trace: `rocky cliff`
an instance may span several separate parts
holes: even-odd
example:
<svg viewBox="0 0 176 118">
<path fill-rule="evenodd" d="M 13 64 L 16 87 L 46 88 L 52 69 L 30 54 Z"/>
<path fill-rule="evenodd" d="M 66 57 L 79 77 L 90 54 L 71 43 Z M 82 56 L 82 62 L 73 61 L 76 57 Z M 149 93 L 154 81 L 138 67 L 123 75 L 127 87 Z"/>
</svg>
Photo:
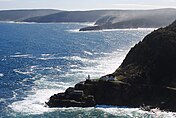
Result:
<svg viewBox="0 0 176 118">
<path fill-rule="evenodd" d="M 97 80 L 88 80 L 81 82 L 77 84 L 73 87 L 67 89 L 64 93 L 60 93 L 53 95 L 47 103 L 48 107 L 87 107 L 99 105 L 113 105 L 117 106 L 138 107 L 144 105 L 148 106 L 157 107 L 163 110 L 176 111 L 176 68 L 175 70 L 176 64 L 176 21 L 165 28 L 161 28 L 153 32 L 145 37 L 142 41 L 137 44 L 131 49 L 122 63 L 118 69 L 113 73 L 109 75 L 104 76 Z"/>
</svg>

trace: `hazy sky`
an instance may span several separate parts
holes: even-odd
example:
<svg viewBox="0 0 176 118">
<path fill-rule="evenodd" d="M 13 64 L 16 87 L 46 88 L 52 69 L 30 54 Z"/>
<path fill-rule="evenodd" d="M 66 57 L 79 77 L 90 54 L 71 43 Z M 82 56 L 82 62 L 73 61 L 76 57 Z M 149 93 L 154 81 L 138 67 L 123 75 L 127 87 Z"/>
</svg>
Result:
<svg viewBox="0 0 176 118">
<path fill-rule="evenodd" d="M 71 10 L 82 10 L 101 9 L 142 9 L 161 8 L 176 8 L 176 0 L 0 0 L 0 9 L 24 9 L 29 8 L 27 9 L 36 8 L 46 8 L 44 9 L 50 8 L 54 9 Z"/>
</svg>

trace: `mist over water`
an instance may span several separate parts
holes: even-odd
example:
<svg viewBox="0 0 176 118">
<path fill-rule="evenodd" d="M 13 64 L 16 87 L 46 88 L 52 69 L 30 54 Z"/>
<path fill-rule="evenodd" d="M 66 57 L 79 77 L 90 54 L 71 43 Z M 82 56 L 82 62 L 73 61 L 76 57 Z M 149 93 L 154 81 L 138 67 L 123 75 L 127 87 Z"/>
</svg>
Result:
<svg viewBox="0 0 176 118">
<path fill-rule="evenodd" d="M 169 112 L 170 113 L 160 111 L 152 112 L 145 112 L 136 108 L 132 109 L 107 106 L 98 106 L 95 108 L 49 108 L 44 104 L 49 98 L 52 95 L 59 92 L 63 92 L 67 87 L 73 86 L 77 83 L 86 79 L 89 74 L 91 79 L 98 78 L 104 75 L 114 72 L 121 63 L 130 49 L 134 45 L 154 29 L 134 29 L 116 30 L 85 32 L 79 32 L 75 30 L 87 25 L 84 24 L 73 24 L 75 23 L 68 24 L 64 23 L 58 24 L 26 24 L 4 23 L 0 23 L 0 67 L 0 116 L 5 117 L 66 117 L 70 118 L 75 117 L 122 117 L 126 118 L 137 117 L 174 117 L 175 113 Z"/>
</svg>

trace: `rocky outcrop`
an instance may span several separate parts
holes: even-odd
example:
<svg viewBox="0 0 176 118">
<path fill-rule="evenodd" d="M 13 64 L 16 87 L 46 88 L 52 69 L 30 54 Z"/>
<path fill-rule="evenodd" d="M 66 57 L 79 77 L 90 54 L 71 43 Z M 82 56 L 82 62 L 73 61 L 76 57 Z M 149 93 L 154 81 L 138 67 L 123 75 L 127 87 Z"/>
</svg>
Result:
<svg viewBox="0 0 176 118">
<path fill-rule="evenodd" d="M 50 101 L 47 103 L 46 104 L 51 107 L 72 107 L 70 106 L 75 107 L 88 107 L 95 106 L 96 104 L 94 98 L 94 96 L 90 95 L 84 95 L 84 91 L 83 90 L 70 87 L 64 92 L 66 93 L 60 93 L 56 94 L 51 97 L 50 96 Z M 84 83 L 79 83 L 80 85 Z"/>
<path fill-rule="evenodd" d="M 133 47 L 127 55 L 119 68 L 113 73 L 109 75 L 104 76 L 99 79 L 95 80 L 87 80 L 83 82 L 78 83 L 72 88 L 68 88 L 64 93 L 60 93 L 53 96 L 50 99 L 47 103 L 49 107 L 68 107 L 72 106 L 77 107 L 83 107 L 99 105 L 113 105 L 117 106 L 138 107 L 145 105 L 146 106 L 157 107 L 164 110 L 176 111 L 176 68 L 175 70 L 176 64 L 176 21 L 167 27 L 158 29 L 145 37 L 142 42 L 140 42 Z"/>
<path fill-rule="evenodd" d="M 104 29 L 99 26 L 90 26 L 88 27 L 82 28 L 78 31 L 88 31 L 97 30 L 101 30 Z"/>
</svg>

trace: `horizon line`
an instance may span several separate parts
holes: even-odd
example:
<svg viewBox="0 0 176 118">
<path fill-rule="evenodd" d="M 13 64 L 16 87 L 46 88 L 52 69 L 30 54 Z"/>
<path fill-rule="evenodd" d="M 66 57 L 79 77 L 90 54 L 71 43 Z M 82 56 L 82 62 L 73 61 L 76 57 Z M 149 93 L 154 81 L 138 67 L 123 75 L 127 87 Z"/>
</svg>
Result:
<svg viewBox="0 0 176 118">
<path fill-rule="evenodd" d="M 132 9 L 128 8 L 130 9 L 115 8 L 99 8 L 95 9 L 97 8 L 93 9 L 65 9 L 51 8 L 19 8 L 5 9 L 0 9 L 0 11 L 4 11 L 17 10 L 53 10 L 68 11 L 89 11 L 104 10 L 152 10 L 167 9 L 176 9 L 176 8 L 170 7 L 165 7 L 167 8 L 160 7 L 162 8 L 150 8 L 142 9 L 138 9 L 130 8 Z"/>
</svg>

